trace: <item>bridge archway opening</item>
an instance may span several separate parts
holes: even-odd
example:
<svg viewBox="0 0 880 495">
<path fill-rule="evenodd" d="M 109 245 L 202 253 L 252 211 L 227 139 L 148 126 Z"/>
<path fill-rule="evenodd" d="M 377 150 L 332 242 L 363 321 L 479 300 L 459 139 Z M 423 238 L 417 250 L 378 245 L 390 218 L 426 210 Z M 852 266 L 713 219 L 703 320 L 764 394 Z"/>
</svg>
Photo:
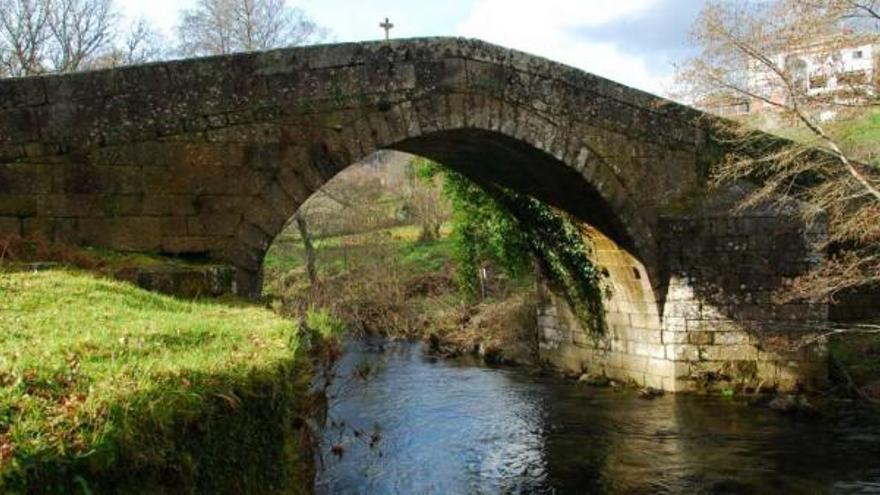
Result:
<svg viewBox="0 0 880 495">
<path fill-rule="evenodd" d="M 570 215 L 579 222 L 587 244 L 592 247 L 591 256 L 605 275 L 611 296 L 604 302 L 611 332 L 629 332 L 631 313 L 639 315 L 636 323 L 648 331 L 659 333 L 660 323 L 655 295 L 653 266 L 646 263 L 638 250 L 646 244 L 637 241 L 627 223 L 597 188 L 581 174 L 557 158 L 530 144 L 498 132 L 465 128 L 430 133 L 398 141 L 377 149 L 403 152 L 413 156 L 427 158 L 463 175 L 481 186 L 500 187 L 533 197 Z M 288 180 L 300 180 L 322 188 L 354 164 L 364 161 L 364 155 L 348 155 L 331 138 L 319 144 L 319 163 L 312 162 L 304 168 L 318 169 L 318 178 L 306 179 L 307 172 L 288 175 Z M 554 291 L 558 296 L 559 290 L 551 285 L 542 285 L 541 297 L 550 297 Z M 542 305 L 560 304 L 563 300 L 547 298 Z M 289 213 L 291 217 L 306 200 L 292 206 Z M 304 164 L 288 164 L 298 169 L 303 168 Z M 298 186 L 291 184 L 283 189 L 292 190 Z M 270 238 L 270 244 L 280 230 Z"/>
</svg>

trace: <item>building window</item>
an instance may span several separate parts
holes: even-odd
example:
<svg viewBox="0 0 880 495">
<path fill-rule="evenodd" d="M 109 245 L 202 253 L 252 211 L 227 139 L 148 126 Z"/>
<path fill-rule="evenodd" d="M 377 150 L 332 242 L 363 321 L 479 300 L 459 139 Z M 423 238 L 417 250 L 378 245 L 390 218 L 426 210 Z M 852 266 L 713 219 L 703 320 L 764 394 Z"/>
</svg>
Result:
<svg viewBox="0 0 880 495">
<path fill-rule="evenodd" d="M 855 50 L 857 51 L 853 51 L 852 56 L 853 59 L 861 59 L 863 56 L 863 52 L 860 50 Z"/>
</svg>

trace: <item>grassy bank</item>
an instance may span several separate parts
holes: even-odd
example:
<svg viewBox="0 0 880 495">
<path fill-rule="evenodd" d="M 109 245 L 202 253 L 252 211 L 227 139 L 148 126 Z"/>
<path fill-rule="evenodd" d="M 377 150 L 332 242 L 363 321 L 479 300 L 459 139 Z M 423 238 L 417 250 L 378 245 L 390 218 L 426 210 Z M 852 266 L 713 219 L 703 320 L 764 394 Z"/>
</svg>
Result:
<svg viewBox="0 0 880 495">
<path fill-rule="evenodd" d="M 295 324 L 264 309 L 235 302 L 189 302 L 147 292 L 124 283 L 115 282 L 74 271 L 53 270 L 36 273 L 0 273 L 0 433 L 0 492 L 85 493 L 89 491 L 226 493 L 296 491 L 306 462 L 299 457 L 303 432 L 298 414 L 307 393 L 308 365 L 305 359 L 296 359 L 300 346 Z"/>
<path fill-rule="evenodd" d="M 880 111 L 873 109 L 860 109 L 839 116 L 836 120 L 822 125 L 825 132 L 834 139 L 847 151 L 868 156 L 873 156 L 880 140 Z M 768 129 L 772 133 L 790 139 L 810 145 L 825 146 L 812 132 L 805 127 L 800 125 L 793 126 L 785 126 Z"/>
</svg>

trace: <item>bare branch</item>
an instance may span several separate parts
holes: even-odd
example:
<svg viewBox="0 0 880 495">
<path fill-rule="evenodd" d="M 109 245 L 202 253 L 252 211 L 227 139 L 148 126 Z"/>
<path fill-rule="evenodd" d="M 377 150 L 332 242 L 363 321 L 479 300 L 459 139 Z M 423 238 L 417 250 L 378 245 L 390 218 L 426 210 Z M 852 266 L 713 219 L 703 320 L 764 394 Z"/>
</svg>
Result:
<svg viewBox="0 0 880 495">
<path fill-rule="evenodd" d="M 184 10 L 178 30 L 180 50 L 184 55 L 191 56 L 222 54 L 245 51 L 253 51 L 288 46 L 296 46 L 318 41 L 326 37 L 327 32 L 309 19 L 301 9 L 288 6 L 284 0 L 199 0 L 194 8 Z"/>
<path fill-rule="evenodd" d="M 679 76 L 697 100 L 720 95 L 718 102 L 746 100 L 774 118 L 771 122 L 797 124 L 810 135 L 799 142 L 769 142 L 764 136 L 753 132 L 746 126 L 731 125 L 723 130 L 735 151 L 714 169 L 713 183 L 722 187 L 747 178 L 758 186 L 741 202 L 740 209 L 765 204 L 785 205 L 796 198 L 804 225 L 823 224 L 827 236 L 815 245 L 829 255 L 816 269 L 794 280 L 779 297 L 786 299 L 828 300 L 845 290 L 880 282 L 880 217 L 880 169 L 864 164 L 875 163 L 880 153 L 880 145 L 868 142 L 853 147 L 844 141 L 820 117 L 825 110 L 845 108 L 850 114 L 877 106 L 880 88 L 876 87 L 878 62 L 874 60 L 875 75 L 852 78 L 837 69 L 843 48 L 880 45 L 875 26 L 851 22 L 856 18 L 880 20 L 878 2 L 865 0 L 778 0 L 770 3 L 752 4 L 716 1 L 708 3 L 697 22 L 694 35 L 704 51 L 679 70 Z M 827 77 L 836 77 L 838 92 L 813 90 L 813 77 L 819 77 L 823 88 Z M 818 153 L 812 147 L 824 148 L 828 153 Z"/>
</svg>

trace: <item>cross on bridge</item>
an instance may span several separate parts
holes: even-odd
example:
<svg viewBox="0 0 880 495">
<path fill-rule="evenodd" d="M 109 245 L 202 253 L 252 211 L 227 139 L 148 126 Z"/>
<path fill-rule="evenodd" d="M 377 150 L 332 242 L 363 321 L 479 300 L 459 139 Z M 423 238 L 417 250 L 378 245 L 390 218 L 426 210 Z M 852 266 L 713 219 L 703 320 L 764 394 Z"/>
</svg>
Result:
<svg viewBox="0 0 880 495">
<path fill-rule="evenodd" d="M 379 26 L 380 28 L 384 29 L 385 33 L 385 39 L 389 41 L 389 35 L 390 31 L 394 26 L 394 24 L 390 22 L 388 18 L 386 17 L 384 21 L 385 22 L 380 23 Z"/>
</svg>

